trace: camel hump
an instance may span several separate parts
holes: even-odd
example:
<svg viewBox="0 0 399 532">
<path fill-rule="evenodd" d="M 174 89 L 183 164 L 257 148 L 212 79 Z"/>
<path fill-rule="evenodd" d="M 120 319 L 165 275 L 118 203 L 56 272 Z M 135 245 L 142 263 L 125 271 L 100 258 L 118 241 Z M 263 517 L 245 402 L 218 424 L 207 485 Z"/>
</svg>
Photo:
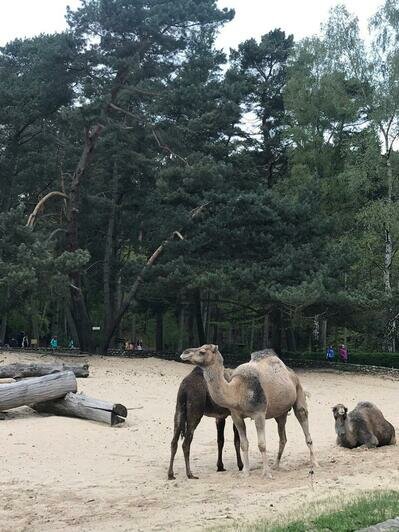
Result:
<svg viewBox="0 0 399 532">
<path fill-rule="evenodd" d="M 266 348 L 268 349 L 265 349 L 251 353 L 251 360 L 254 361 L 264 358 L 273 356 L 278 357 L 278 356 L 274 350 L 272 349 Z"/>
<path fill-rule="evenodd" d="M 368 401 L 362 401 L 357 404 L 356 408 L 369 408 L 378 409 L 374 404 Z"/>
</svg>

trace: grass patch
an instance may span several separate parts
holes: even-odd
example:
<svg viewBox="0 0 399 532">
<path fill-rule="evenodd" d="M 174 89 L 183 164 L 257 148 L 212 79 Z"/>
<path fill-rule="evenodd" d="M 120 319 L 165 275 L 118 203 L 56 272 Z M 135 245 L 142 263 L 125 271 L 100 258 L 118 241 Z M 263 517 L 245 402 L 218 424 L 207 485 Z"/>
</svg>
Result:
<svg viewBox="0 0 399 532">
<path fill-rule="evenodd" d="M 263 521 L 251 525 L 234 528 L 232 529 L 244 532 L 352 532 L 399 516 L 399 492 L 395 491 L 380 491 L 363 495 L 356 498 L 340 509 L 322 513 L 314 518 L 314 511 L 310 512 L 313 516 L 308 518 L 304 518 L 299 520 L 277 525 L 269 522 Z"/>
</svg>

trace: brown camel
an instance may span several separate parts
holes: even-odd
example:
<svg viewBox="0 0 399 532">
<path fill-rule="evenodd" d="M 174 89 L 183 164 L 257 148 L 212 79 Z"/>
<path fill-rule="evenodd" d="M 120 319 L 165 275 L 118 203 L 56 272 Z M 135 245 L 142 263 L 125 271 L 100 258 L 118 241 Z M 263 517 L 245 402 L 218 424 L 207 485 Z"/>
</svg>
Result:
<svg viewBox="0 0 399 532">
<path fill-rule="evenodd" d="M 186 471 L 188 479 L 195 479 L 199 478 L 192 474 L 190 466 L 190 450 L 193 434 L 200 421 L 204 415 L 210 417 L 216 418 L 218 452 L 217 471 L 225 471 L 222 456 L 224 441 L 224 431 L 226 418 L 230 415 L 230 411 L 215 404 L 210 396 L 204 377 L 203 372 L 199 367 L 195 367 L 191 373 L 184 378 L 180 385 L 177 396 L 176 407 L 174 421 L 174 434 L 171 444 L 171 453 L 170 464 L 168 474 L 168 479 L 174 479 L 173 465 L 180 434 L 184 440 L 182 445 L 185 459 Z M 240 444 L 238 432 L 233 424 L 234 434 L 234 443 L 236 451 L 238 470 L 242 470 L 243 466 L 240 453 Z M 231 370 L 226 370 L 226 378 L 229 379 L 231 374 Z"/>
<path fill-rule="evenodd" d="M 183 352 L 180 359 L 188 361 L 202 368 L 209 392 L 214 402 L 230 410 L 234 423 L 238 430 L 244 461 L 244 473 L 249 474 L 248 440 L 246 435 L 245 418 L 249 417 L 254 419 L 258 436 L 258 445 L 263 461 L 263 475 L 271 477 L 266 458 L 265 419 L 275 418 L 277 422 L 280 442 L 275 468 L 278 468 L 286 442 L 285 426 L 288 412 L 292 408 L 303 430 L 310 453 L 312 466 L 316 465 L 313 451 L 313 447 L 308 425 L 308 412 L 305 394 L 296 374 L 285 365 L 271 349 L 258 352 L 252 354 L 250 362 L 238 366 L 233 372 L 230 383 L 224 378 L 223 358 L 216 345 L 206 344 L 201 347 L 188 349 Z"/>
<path fill-rule="evenodd" d="M 332 408 L 335 421 L 335 428 L 337 435 L 337 444 L 350 449 L 361 446 L 372 448 L 379 446 L 395 444 L 396 443 L 394 427 L 385 419 L 381 411 L 373 404 L 369 402 L 359 402 L 352 411 L 348 413 L 348 408 L 342 404 L 338 404 Z"/>
</svg>

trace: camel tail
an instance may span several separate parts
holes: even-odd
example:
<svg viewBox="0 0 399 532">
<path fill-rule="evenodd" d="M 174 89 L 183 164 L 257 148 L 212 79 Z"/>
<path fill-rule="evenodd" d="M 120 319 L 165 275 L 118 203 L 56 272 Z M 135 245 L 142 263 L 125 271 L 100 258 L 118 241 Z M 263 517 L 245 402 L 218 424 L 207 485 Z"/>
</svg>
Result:
<svg viewBox="0 0 399 532">
<path fill-rule="evenodd" d="M 187 428 L 187 399 L 186 394 L 184 390 L 179 390 L 177 398 L 176 408 L 175 415 L 175 434 L 177 430 L 182 440 L 186 436 Z"/>
</svg>

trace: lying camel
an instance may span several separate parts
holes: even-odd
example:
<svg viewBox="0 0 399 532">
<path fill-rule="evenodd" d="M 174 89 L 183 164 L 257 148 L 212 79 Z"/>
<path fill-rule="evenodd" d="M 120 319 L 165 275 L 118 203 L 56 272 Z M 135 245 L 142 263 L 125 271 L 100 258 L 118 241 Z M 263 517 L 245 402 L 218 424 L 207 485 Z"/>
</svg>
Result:
<svg viewBox="0 0 399 532">
<path fill-rule="evenodd" d="M 218 452 L 217 471 L 225 471 L 222 456 L 224 441 L 224 431 L 226 418 L 230 415 L 230 411 L 225 408 L 219 406 L 213 402 L 208 390 L 204 377 L 203 372 L 200 368 L 196 367 L 190 374 L 185 377 L 181 383 L 178 391 L 174 421 L 174 434 L 171 443 L 171 453 L 170 464 L 168 474 L 168 479 L 175 479 L 173 468 L 174 459 L 177 451 L 178 441 L 180 434 L 184 440 L 182 445 L 185 459 L 186 471 L 188 479 L 195 479 L 199 478 L 192 474 L 190 466 L 190 450 L 193 434 L 200 421 L 204 415 L 210 417 L 216 418 Z M 238 469 L 242 470 L 243 466 L 240 453 L 240 444 L 238 432 L 233 424 L 234 434 L 234 443 L 236 451 Z M 226 370 L 225 375 L 228 381 L 230 379 L 232 370 Z"/>
<path fill-rule="evenodd" d="M 266 458 L 265 419 L 274 418 L 277 420 L 280 443 L 275 467 L 278 468 L 287 439 L 285 429 L 287 415 L 292 407 L 303 430 L 309 450 L 312 466 L 316 465 L 313 450 L 313 446 L 308 425 L 308 412 L 305 394 L 296 374 L 285 365 L 271 349 L 251 354 L 251 362 L 238 366 L 233 372 L 230 383 L 226 380 L 224 374 L 223 359 L 216 345 L 206 344 L 201 347 L 188 349 L 183 352 L 181 359 L 192 363 L 202 368 L 209 392 L 214 402 L 219 405 L 230 410 L 233 421 L 238 430 L 244 461 L 244 474 L 249 474 L 248 440 L 246 435 L 245 418 L 249 417 L 255 420 L 258 437 L 258 445 L 263 461 L 263 475 L 271 477 Z"/>
<path fill-rule="evenodd" d="M 396 443 L 394 427 L 385 419 L 381 411 L 373 404 L 369 402 L 359 402 L 352 411 L 348 413 L 348 408 L 342 404 L 338 404 L 332 408 L 335 421 L 335 428 L 337 435 L 337 444 L 350 449 L 361 446 L 372 448 L 379 446 L 395 444 Z"/>
</svg>

